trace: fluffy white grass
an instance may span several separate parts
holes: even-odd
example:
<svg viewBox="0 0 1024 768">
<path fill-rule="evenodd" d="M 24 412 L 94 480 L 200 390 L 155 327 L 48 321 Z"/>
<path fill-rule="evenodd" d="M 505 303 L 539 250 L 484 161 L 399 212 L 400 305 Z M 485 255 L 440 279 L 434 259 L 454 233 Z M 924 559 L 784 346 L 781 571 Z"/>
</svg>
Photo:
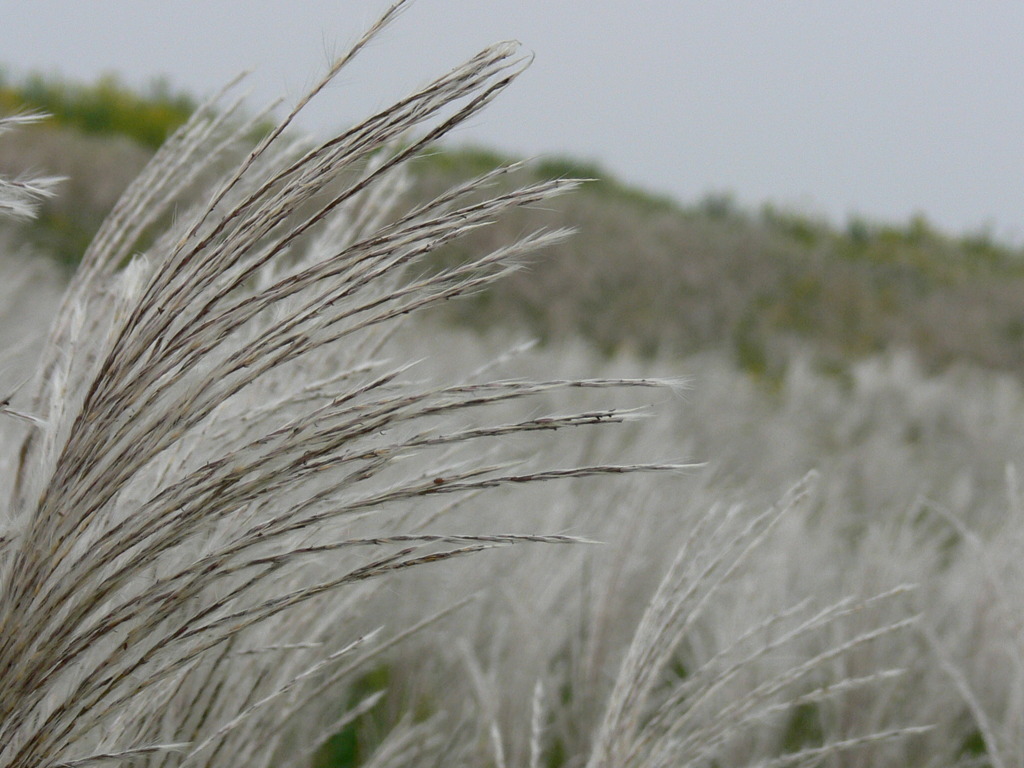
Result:
<svg viewBox="0 0 1024 768">
<path fill-rule="evenodd" d="M 423 256 L 515 207 L 538 203 L 573 186 L 562 180 L 482 197 L 501 170 L 407 210 L 400 207 L 401 163 L 490 102 L 526 63 L 512 44 L 499 44 L 340 136 L 313 148 L 290 140 L 287 119 L 247 155 L 236 149 L 253 127 L 224 96 L 203 108 L 162 150 L 112 213 L 54 311 L 48 335 L 4 375 L 14 389 L 30 356 L 34 372 L 0 413 L 6 498 L 0 551 L 0 766 L 155 765 L 307 765 L 332 733 L 356 734 L 360 765 L 570 766 L 967 764 L 975 733 L 1003 765 L 1019 765 L 1020 675 L 993 675 L 988 661 L 1019 645 L 1016 565 L 1003 537 L 970 533 L 941 459 L 943 435 L 931 420 L 951 395 L 908 374 L 862 367 L 845 392 L 800 366 L 773 402 L 714 360 L 693 361 L 695 394 L 679 399 L 676 383 L 632 370 L 579 379 L 595 360 L 527 352 L 505 356 L 410 316 L 515 270 L 522 256 L 566 233 L 538 233 L 438 274 L 418 265 Z M 924 499 L 922 467 L 957 500 L 949 514 L 908 518 L 905 499 Z M 994 414 L 958 412 L 969 431 L 988 418 L 1017 446 L 1011 426 L 1024 397 L 1008 389 Z M 166 223 L 180 193 L 219 167 L 230 169 L 202 204 Z M 19 336 L 51 319 L 43 303 L 19 313 Z M 329 72 L 324 84 L 403 7 L 400 2 Z M 712 456 L 704 471 L 649 457 Z M 988 494 L 987 469 L 962 462 L 969 481 Z M 635 423 L 654 395 L 660 418 Z M 25 206 L 30 183 L 5 192 Z M 977 590 L 999 597 L 987 610 Z M 1005 519 L 992 511 L 986 532 Z"/>
<path fill-rule="evenodd" d="M 53 195 L 60 178 L 37 176 L 24 176 L 11 179 L 0 177 L 0 214 L 15 218 L 30 218 L 34 216 L 40 201 Z M 30 112 L 0 117 L 0 135 L 21 126 L 32 124 L 40 120 L 42 115 Z"/>
<path fill-rule="evenodd" d="M 662 381 L 642 380 L 417 380 L 406 362 L 387 358 L 389 327 L 420 308 L 472 290 L 515 268 L 518 258 L 566 233 L 536 233 L 443 273 L 415 274 L 418 259 L 515 206 L 534 204 L 572 187 L 572 181 L 551 181 L 480 199 L 500 170 L 406 211 L 394 210 L 401 163 L 481 109 L 516 77 L 526 63 L 513 44 L 494 45 L 395 105 L 320 146 L 304 147 L 284 139 L 294 111 L 253 149 L 197 209 L 179 216 L 144 255 L 132 255 L 139 238 L 173 208 L 179 193 L 231 152 L 257 124 L 220 99 L 204 107 L 171 139 L 117 206 L 82 260 L 51 325 L 25 398 L 2 401 L 3 416 L 17 420 L 24 436 L 5 442 L 8 498 L 0 547 L 0 766 L 76 765 L 133 760 L 217 765 L 226 753 L 249 765 L 272 764 L 313 688 L 323 687 L 382 650 L 365 636 L 339 640 L 365 591 L 356 587 L 376 577 L 520 542 L 569 543 L 575 538 L 556 534 L 432 533 L 425 528 L 453 500 L 490 488 L 601 475 L 675 469 L 665 463 L 599 463 L 537 467 L 503 458 L 493 448 L 509 436 L 626 421 L 630 412 L 611 407 L 503 419 L 497 408 L 540 394 L 569 390 L 661 387 Z M 5 181 L 3 203 L 10 213 L 27 215 L 44 182 Z M 330 71 L 313 96 L 401 9 L 399 2 Z"/>
<path fill-rule="evenodd" d="M 607 542 L 553 553 L 541 547 L 459 564 L 395 592 L 395 602 L 411 601 L 407 623 L 442 593 L 452 599 L 483 588 L 484 596 L 435 629 L 416 649 L 392 657 L 409 708 L 427 699 L 433 711 L 462 712 L 476 725 L 460 764 L 528 765 L 534 752 L 553 764 L 672 765 L 821 764 L 874 766 L 1020 764 L 1021 731 L 1019 493 L 1005 462 L 1024 452 L 1024 392 L 1018 382 L 963 368 L 929 378 L 902 356 L 864 361 L 844 381 L 817 374 L 800 360 L 778 392 L 760 390 L 721 359 L 708 354 L 679 366 L 698 373 L 688 396 L 659 404 L 659 420 L 559 451 L 662 450 L 713 457 L 706 469 L 652 482 L 619 484 L 614 490 L 580 487 L 565 495 L 543 489 L 544 503 L 527 504 L 519 521 L 536 520 Z M 600 362 L 564 351 L 523 356 L 518 369 L 600 366 Z M 809 463 L 825 467 L 785 497 L 781 476 L 800 477 Z M 638 370 L 638 364 L 620 360 L 610 366 L 618 374 Z M 857 440 L 834 441 L 829 431 L 855 431 Z M 838 745 L 850 748 L 841 755 L 824 754 Z M 784 496 L 773 512 L 764 500 Z"/>
</svg>

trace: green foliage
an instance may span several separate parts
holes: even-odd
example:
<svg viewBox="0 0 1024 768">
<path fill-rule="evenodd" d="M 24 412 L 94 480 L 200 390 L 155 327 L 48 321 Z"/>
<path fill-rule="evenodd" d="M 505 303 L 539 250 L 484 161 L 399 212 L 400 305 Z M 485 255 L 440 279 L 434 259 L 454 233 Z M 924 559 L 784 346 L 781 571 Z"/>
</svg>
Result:
<svg viewBox="0 0 1024 768">
<path fill-rule="evenodd" d="M 784 752 L 796 752 L 802 749 L 821 745 L 825 738 L 825 731 L 822 720 L 822 713 L 820 707 L 813 703 L 804 703 L 793 709 L 783 733 L 782 744 Z"/>
<path fill-rule="evenodd" d="M 415 166 L 420 173 L 450 174 L 454 176 L 467 178 L 484 174 L 515 161 L 511 157 L 493 150 L 474 146 L 468 146 L 455 150 L 437 147 L 415 159 Z"/>
<path fill-rule="evenodd" d="M 127 86 L 116 75 L 106 75 L 93 84 L 81 84 L 37 73 L 15 80 L 0 70 L 0 111 L 11 113 L 25 109 L 47 112 L 53 124 L 74 128 L 88 134 L 125 135 L 152 149 L 158 148 L 175 129 L 187 120 L 196 107 L 194 100 L 186 94 L 173 91 L 165 79 L 154 80 L 141 94 Z"/>
<path fill-rule="evenodd" d="M 793 212 L 778 209 L 769 204 L 764 206 L 761 213 L 762 219 L 773 228 L 791 238 L 802 246 L 807 247 L 812 247 L 829 238 L 832 234 L 831 230 L 826 221 L 816 220 L 809 216 Z"/>
<path fill-rule="evenodd" d="M 380 715 L 371 711 L 354 720 L 329 739 L 315 755 L 312 764 L 314 768 L 347 768 L 365 763 L 376 744 L 369 743 L 375 719 L 380 720 Z M 359 705 L 361 701 L 374 694 L 387 691 L 392 684 L 390 667 L 382 665 L 366 673 L 355 681 L 349 690 L 347 699 L 338 713 L 340 717 L 347 711 Z"/>
<path fill-rule="evenodd" d="M 963 740 L 960 753 L 960 757 L 970 759 L 970 764 L 982 768 L 991 768 L 992 763 L 988 758 L 988 751 L 984 738 L 979 729 L 975 729 Z"/>
<path fill-rule="evenodd" d="M 353 720 L 328 739 L 315 754 L 311 764 L 313 768 L 351 768 L 366 764 L 393 725 L 394 710 L 412 712 L 417 722 L 425 721 L 432 713 L 428 703 L 421 699 L 411 703 L 398 701 L 400 685 L 392 668 L 386 664 L 381 664 L 358 677 L 349 687 L 345 698 L 336 714 L 341 717 L 375 694 L 383 694 L 381 700 L 371 709 Z"/>
</svg>

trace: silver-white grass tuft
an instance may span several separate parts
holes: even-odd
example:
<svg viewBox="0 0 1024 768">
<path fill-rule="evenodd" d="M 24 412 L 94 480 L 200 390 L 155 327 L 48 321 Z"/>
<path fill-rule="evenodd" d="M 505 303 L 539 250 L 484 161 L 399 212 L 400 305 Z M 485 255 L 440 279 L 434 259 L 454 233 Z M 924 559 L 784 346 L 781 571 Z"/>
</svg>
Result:
<svg viewBox="0 0 1024 768">
<path fill-rule="evenodd" d="M 245 119 L 231 87 L 201 108 L 162 148 L 116 206 L 83 258 L 52 324 L 32 381 L 2 406 L 23 428 L 10 465 L 0 558 L 0 760 L 2 768 L 119 763 L 198 766 L 279 764 L 289 750 L 288 726 L 306 715 L 312 692 L 343 678 L 396 640 L 443 617 L 391 632 L 391 641 L 344 637 L 373 578 L 523 542 L 570 544 L 578 538 L 552 534 L 429 533 L 424 527 L 444 510 L 444 499 L 501 487 L 610 474 L 674 470 L 673 463 L 641 463 L 540 467 L 501 452 L 510 437 L 630 420 L 631 410 L 615 407 L 509 416 L 516 402 L 558 392 L 669 386 L 660 380 L 481 380 L 418 381 L 406 360 L 388 360 L 388 336 L 417 310 L 480 288 L 520 265 L 522 257 L 568 233 L 538 232 L 439 272 L 421 268 L 424 257 L 515 207 L 536 204 L 573 188 L 572 180 L 545 181 L 510 190 L 494 186 L 503 168 L 407 210 L 399 208 L 403 163 L 483 108 L 520 74 L 528 62 L 514 43 L 500 43 L 334 138 L 313 147 L 292 140 L 287 129 L 306 99 L 237 163 L 201 203 L 181 212 L 181 193 L 233 159 L 265 115 Z M 16 180 L 0 188 L 4 209 L 21 216 L 49 187 Z M 317 94 L 407 3 L 399 1 L 330 71 L 309 97 Z M 417 726 L 383 743 L 374 764 L 395 764 Z M 374 702 L 324 726 L 322 739 Z M 135 252 L 144 235 L 165 226 L 143 253 Z M 431 339 L 423 338 L 421 356 L 431 355 Z"/>
<path fill-rule="evenodd" d="M 777 734 L 780 720 L 801 706 L 816 705 L 860 689 L 881 685 L 901 675 L 901 669 L 881 669 L 858 678 L 850 676 L 830 683 L 814 679 L 828 664 L 877 639 L 906 630 L 916 622 L 915 616 L 880 623 L 856 634 L 841 629 L 844 618 L 906 594 L 912 587 L 902 585 L 870 598 L 845 598 L 814 612 L 804 601 L 751 623 L 724 647 L 665 690 L 666 671 L 677 649 L 704 620 L 703 614 L 715 599 L 727 599 L 721 591 L 767 539 L 777 524 L 806 498 L 817 478 L 814 472 L 790 490 L 783 502 L 745 520 L 740 507 L 713 510 L 695 525 L 647 607 L 624 658 L 595 737 L 587 768 L 734 764 L 750 761 L 750 734 L 767 723 Z M 782 754 L 767 765 L 801 765 L 807 760 L 928 731 L 928 726 L 911 725 L 830 741 L 821 746 Z M 772 672 L 763 679 L 740 683 L 737 691 L 726 692 L 758 665 L 767 661 Z M 809 654 L 800 647 L 810 639 L 833 632 L 839 639 L 818 640 L 820 651 Z"/>
<path fill-rule="evenodd" d="M 59 177 L 37 176 L 28 175 L 11 178 L 0 177 L 0 216 L 7 216 L 18 219 L 30 219 L 35 216 L 41 201 L 54 195 L 61 180 Z M 45 114 L 38 112 L 23 112 L 0 117 L 0 135 L 21 126 L 33 124 L 45 118 Z"/>
</svg>

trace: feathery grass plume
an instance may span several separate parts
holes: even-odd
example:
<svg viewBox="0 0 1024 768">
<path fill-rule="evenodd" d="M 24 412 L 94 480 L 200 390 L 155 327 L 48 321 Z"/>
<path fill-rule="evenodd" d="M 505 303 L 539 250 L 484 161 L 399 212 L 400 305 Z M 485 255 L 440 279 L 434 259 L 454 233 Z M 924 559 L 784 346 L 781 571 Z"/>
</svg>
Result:
<svg viewBox="0 0 1024 768">
<path fill-rule="evenodd" d="M 395 212 L 403 162 L 483 108 L 515 79 L 528 62 L 513 43 L 498 43 L 369 119 L 314 147 L 290 141 L 286 132 L 294 117 L 407 3 L 396 2 L 289 115 L 245 156 L 204 202 L 181 215 L 144 255 L 132 252 L 141 235 L 175 205 L 179 193 L 201 174 L 226 162 L 260 119 L 244 120 L 228 92 L 205 105 L 172 137 L 121 199 L 81 261 L 39 356 L 37 375 L 16 404 L 28 423 L 13 457 L 0 560 L 0 768 L 121 763 L 164 765 L 280 764 L 292 749 L 287 726 L 301 716 L 309 691 L 345 675 L 376 653 L 369 637 L 352 636 L 344 620 L 357 614 L 369 579 L 514 543 L 575 541 L 564 535 L 431 534 L 424 527 L 446 500 L 501 486 L 675 468 L 662 463 L 557 467 L 515 466 L 497 450 L 508 436 L 625 421 L 632 414 L 616 408 L 503 418 L 508 406 L 539 394 L 587 388 L 658 387 L 664 382 L 642 379 L 418 382 L 406 362 L 387 360 L 388 334 L 412 312 L 485 285 L 515 268 L 522 256 L 567 234 L 561 231 L 536 233 L 439 273 L 416 273 L 421 258 L 517 206 L 535 204 L 574 186 L 562 179 L 479 197 L 506 169 L 495 171 L 408 210 Z M 401 731 L 377 760 L 385 766 L 403 752 Z M 7 194 L 18 214 L 38 186 Z"/>
<path fill-rule="evenodd" d="M 828 561 L 843 547 L 821 540 L 803 514 L 820 499 L 817 484 L 805 483 L 776 507 L 751 515 L 747 506 L 724 504 L 722 487 L 701 488 L 704 472 L 691 477 L 661 478 L 657 483 L 623 482 L 613 489 L 583 488 L 558 500 L 563 528 L 574 525 L 608 544 L 601 547 L 576 547 L 551 557 L 541 547 L 493 557 L 485 595 L 459 615 L 456 626 L 439 627 L 440 638 L 423 658 L 444 659 L 439 670 L 422 671 L 411 657 L 401 667 L 413 690 L 427 691 L 434 706 L 455 713 L 468 700 L 462 758 L 437 755 L 438 763 L 463 765 L 617 765 L 634 766 L 800 764 L 821 759 L 859 765 L 905 765 L 931 732 L 917 726 L 931 720 L 893 705 L 908 681 L 916 680 L 912 611 L 905 605 L 919 593 L 888 579 L 875 584 L 833 583 Z M 457 591 L 482 563 L 470 560 L 431 575 Z M 647 424 L 639 438 L 659 442 Z M 810 579 L 799 577 L 802 570 L 817 571 Z M 604 431 L 595 438 L 620 437 Z"/>
<path fill-rule="evenodd" d="M 62 180 L 56 177 L 34 176 L 21 176 L 11 179 L 0 176 L 0 215 L 23 219 L 32 218 L 37 212 L 39 202 L 54 195 L 56 185 Z M 0 117 L 0 135 L 20 126 L 36 123 L 44 118 L 44 114 L 36 112 L 25 112 Z"/>
<path fill-rule="evenodd" d="M 774 736 L 760 739 L 762 750 L 780 739 L 780 722 L 802 706 L 819 705 L 857 690 L 877 686 L 902 674 L 900 669 L 878 669 L 860 677 L 843 677 L 829 684 L 816 679 L 827 664 L 881 637 L 902 631 L 914 623 L 914 618 L 885 621 L 857 633 L 839 629 L 846 617 L 906 593 L 909 587 L 899 586 L 886 593 L 863 599 L 845 598 L 814 612 L 805 601 L 769 615 L 764 621 L 751 620 L 723 646 L 673 682 L 666 683 L 666 670 L 672 663 L 679 646 L 695 632 L 715 599 L 728 599 L 725 589 L 782 519 L 806 497 L 816 477 L 813 473 L 792 489 L 781 503 L 749 518 L 738 508 L 712 510 L 692 529 L 642 616 L 610 693 L 586 764 L 592 768 L 753 763 L 767 758 L 751 734 L 766 727 Z M 928 727 L 903 726 L 840 739 L 829 733 L 825 744 L 797 751 L 781 743 L 767 748 L 771 764 L 798 765 L 853 748 L 926 732 Z M 771 671 L 758 679 L 759 665 Z"/>
</svg>

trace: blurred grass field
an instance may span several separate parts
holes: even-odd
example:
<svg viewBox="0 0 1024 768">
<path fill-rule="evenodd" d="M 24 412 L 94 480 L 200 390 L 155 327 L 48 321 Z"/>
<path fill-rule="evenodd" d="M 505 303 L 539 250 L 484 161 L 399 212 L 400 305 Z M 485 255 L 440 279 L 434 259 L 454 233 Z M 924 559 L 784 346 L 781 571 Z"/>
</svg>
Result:
<svg viewBox="0 0 1024 768">
<path fill-rule="evenodd" d="M 431 311 L 429 355 L 421 324 L 390 339 L 397 360 L 419 360 L 417 375 L 484 369 L 506 377 L 669 376 L 687 379 L 688 390 L 658 402 L 657 417 L 593 439 L 552 439 L 538 458 L 556 465 L 611 454 L 622 460 L 651 454 L 707 464 L 654 482 L 547 487 L 444 510 L 446 524 L 460 531 L 553 530 L 603 541 L 602 547 L 526 548 L 381 582 L 353 597 L 351 635 L 383 624 L 395 631 L 468 599 L 454 615 L 388 652 L 350 682 L 311 731 L 387 687 L 379 706 L 349 723 L 312 754 L 321 768 L 366 764 L 400 738 L 415 739 L 436 764 L 485 765 L 528 765 L 537 721 L 544 733 L 543 766 L 582 766 L 642 611 L 692 531 L 711 518 L 743 523 L 741 512 L 768 509 L 805 477 L 800 501 L 695 615 L 653 697 L 662 704 L 676 685 L 715 678 L 746 653 L 754 660 L 684 712 L 694 748 L 722 748 L 707 765 L 745 764 L 891 727 L 934 724 L 929 732 L 800 765 L 1024 765 L 1024 650 L 1019 629 L 1024 607 L 1018 468 L 1024 463 L 1024 254 L 981 233 L 957 235 L 936 231 L 923 217 L 898 225 L 851 220 L 844 226 L 774 209 L 743 211 L 723 194 L 684 204 L 631 189 L 590 162 L 548 157 L 528 165 L 503 183 L 563 176 L 595 179 L 580 191 L 536 209 L 517 211 L 434 255 L 431 270 L 491 249 L 540 226 L 577 228 L 578 235 L 537 255 L 518 272 L 464 300 Z M 23 87 L 3 80 L 5 108 L 48 108 L 56 119 L 0 141 L 0 174 L 34 169 L 69 178 L 33 224 L 4 224 L 5 272 L 25 280 L 4 282 L 0 332 L 5 347 L 31 359 L 33 333 L 45 325 L 65 276 L 119 194 L 152 154 L 152 144 L 115 126 L 90 131 Z M 919 630 L 856 647 L 792 681 L 799 706 L 779 706 L 758 719 L 735 718 L 738 735 L 719 746 L 712 736 L 752 692 L 791 666 L 830 652 L 837 642 L 906 615 L 918 616 Z M 406 202 L 420 200 L 510 160 L 499 151 L 444 146 L 414 162 Z M 895 600 L 849 614 L 775 653 L 756 654 L 805 618 L 785 611 L 804 600 L 810 612 L 848 596 L 864 597 L 895 589 Z M 107 81 L 93 95 L 125 105 L 147 101 Z M 864 689 L 842 686 L 896 667 L 905 671 Z M 511 342 L 539 338 L 539 348 L 504 356 Z M 170 132 L 180 116 L 168 112 L 162 130 Z M 761 631 L 731 645 L 751 625 Z M 17 385 L 16 364 L 2 383 Z M 572 408 L 590 404 L 582 391 Z"/>
</svg>

